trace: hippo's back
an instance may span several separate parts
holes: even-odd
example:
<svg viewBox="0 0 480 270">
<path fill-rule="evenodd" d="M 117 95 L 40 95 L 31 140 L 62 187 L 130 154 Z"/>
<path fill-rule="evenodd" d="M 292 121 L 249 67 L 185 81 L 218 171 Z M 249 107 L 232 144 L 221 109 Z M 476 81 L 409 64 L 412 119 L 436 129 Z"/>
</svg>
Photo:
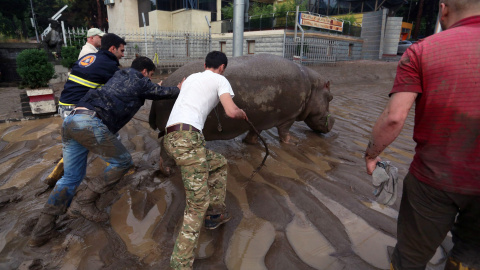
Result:
<svg viewBox="0 0 480 270">
<path fill-rule="evenodd" d="M 235 94 L 234 101 L 238 107 L 244 109 L 248 117 L 258 130 L 263 130 L 277 126 L 288 119 L 293 119 L 304 110 L 307 99 L 311 92 L 310 81 L 305 68 L 281 57 L 265 54 L 230 58 L 224 75 L 229 81 Z M 240 120 L 229 119 L 225 114 L 222 106 L 218 104 L 216 112 L 212 111 L 207 119 L 203 132 L 207 140 L 230 139 L 235 137 L 248 130 L 248 125 Z M 163 131 L 174 103 L 174 101 L 153 101 L 150 117 L 150 124 L 153 129 L 158 128 Z M 163 86 L 175 86 L 184 78 L 194 73 L 204 71 L 204 61 L 190 62 L 173 73 L 163 82 Z M 222 132 L 218 131 L 219 123 L 222 127 Z"/>
</svg>

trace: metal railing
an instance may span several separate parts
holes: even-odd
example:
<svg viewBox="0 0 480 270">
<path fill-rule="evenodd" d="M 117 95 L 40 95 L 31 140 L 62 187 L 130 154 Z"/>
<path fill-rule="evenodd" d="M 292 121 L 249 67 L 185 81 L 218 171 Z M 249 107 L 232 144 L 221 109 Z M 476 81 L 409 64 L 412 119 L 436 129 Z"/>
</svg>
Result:
<svg viewBox="0 0 480 270">
<path fill-rule="evenodd" d="M 332 65 L 336 64 L 339 45 L 339 41 L 335 40 L 326 39 L 320 38 L 304 38 L 302 43 L 299 37 L 296 40 L 294 36 L 285 36 L 284 41 L 284 53 L 283 57 L 303 65 Z"/>
<path fill-rule="evenodd" d="M 155 64 L 159 67 L 169 68 L 180 67 L 189 62 L 203 59 L 209 51 L 211 39 L 209 33 L 185 32 L 146 32 L 148 33 L 129 31 L 111 31 L 124 38 L 127 43 L 125 57 L 121 59 L 121 63 L 126 63 L 130 62 L 137 56 L 146 56 L 153 60 Z"/>
<path fill-rule="evenodd" d="M 137 56 L 146 56 L 153 60 L 158 67 L 180 67 L 191 61 L 203 59 L 209 51 L 211 40 L 211 35 L 207 33 L 185 32 L 181 31 L 173 32 L 152 32 L 140 30 L 134 31 L 111 29 L 109 32 L 124 38 L 127 43 L 125 55 L 119 62 L 123 65 L 129 65 L 132 60 Z M 66 30 L 67 46 L 75 46 L 80 48 L 86 43 L 86 34 L 89 29 L 83 28 L 70 28 Z"/>
<path fill-rule="evenodd" d="M 273 13 L 269 14 L 249 16 L 249 20 L 244 25 L 244 31 L 259 31 L 263 30 L 286 29 L 294 29 L 295 25 L 295 11 L 289 11 L 283 16 L 278 16 L 278 14 Z M 344 24 L 342 33 L 335 31 L 325 29 L 321 29 L 312 27 L 304 26 L 305 30 L 314 30 L 319 32 L 323 32 L 327 33 L 360 37 L 361 33 L 361 24 L 355 23 L 352 24 L 350 21 L 346 21 L 340 18 L 335 18 L 335 19 L 343 22 Z M 230 18 L 229 20 L 222 20 L 222 33 L 226 33 L 233 32 L 233 22 Z M 328 18 L 332 18 L 327 16 L 326 16 L 304 11 L 301 12 Z"/>
</svg>

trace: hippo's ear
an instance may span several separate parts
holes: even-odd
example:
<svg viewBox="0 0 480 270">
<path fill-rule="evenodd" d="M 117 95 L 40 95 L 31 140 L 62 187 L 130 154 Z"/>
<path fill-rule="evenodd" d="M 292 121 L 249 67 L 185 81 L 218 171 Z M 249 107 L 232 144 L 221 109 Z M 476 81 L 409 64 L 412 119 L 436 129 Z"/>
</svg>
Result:
<svg viewBox="0 0 480 270">
<path fill-rule="evenodd" d="M 329 92 L 330 90 L 330 81 L 327 81 L 324 86 L 326 86 L 324 87 L 328 89 Z"/>
</svg>

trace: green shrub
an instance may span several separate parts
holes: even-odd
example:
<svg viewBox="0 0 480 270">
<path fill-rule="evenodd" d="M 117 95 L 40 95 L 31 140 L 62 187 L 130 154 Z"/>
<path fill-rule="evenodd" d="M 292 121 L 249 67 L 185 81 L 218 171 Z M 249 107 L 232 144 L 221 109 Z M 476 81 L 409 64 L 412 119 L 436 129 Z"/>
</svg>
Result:
<svg viewBox="0 0 480 270">
<path fill-rule="evenodd" d="M 230 3 L 226 6 L 222 8 L 221 9 L 222 15 L 224 18 L 225 19 L 232 19 L 233 17 L 233 3 L 234 2 Z"/>
<path fill-rule="evenodd" d="M 61 63 L 64 67 L 71 68 L 76 61 L 78 60 L 78 56 L 81 50 L 73 46 L 69 46 L 67 47 L 62 47 L 61 50 L 61 54 L 62 58 Z"/>
<path fill-rule="evenodd" d="M 21 52 L 18 56 L 16 60 L 17 64 L 17 72 L 22 79 L 22 84 L 28 87 L 33 88 L 37 88 L 47 86 L 49 80 L 52 79 L 55 73 L 53 65 L 49 62 L 46 53 L 43 49 L 28 49 Z"/>
</svg>

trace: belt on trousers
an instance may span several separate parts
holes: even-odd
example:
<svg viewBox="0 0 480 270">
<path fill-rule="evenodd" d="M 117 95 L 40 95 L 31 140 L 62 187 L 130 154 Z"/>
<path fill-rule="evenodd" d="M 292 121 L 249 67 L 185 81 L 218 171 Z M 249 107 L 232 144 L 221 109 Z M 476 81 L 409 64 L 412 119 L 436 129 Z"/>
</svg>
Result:
<svg viewBox="0 0 480 270">
<path fill-rule="evenodd" d="M 165 134 L 172 133 L 170 132 L 177 131 L 190 131 L 201 132 L 198 129 L 188 124 L 184 124 L 182 123 L 180 124 L 174 125 L 166 128 L 166 130 Z"/>
<path fill-rule="evenodd" d="M 90 116 L 96 117 L 100 119 L 101 119 L 100 117 L 95 111 L 91 110 L 72 110 L 70 114 L 70 115 L 81 114 L 92 115 Z"/>
</svg>

